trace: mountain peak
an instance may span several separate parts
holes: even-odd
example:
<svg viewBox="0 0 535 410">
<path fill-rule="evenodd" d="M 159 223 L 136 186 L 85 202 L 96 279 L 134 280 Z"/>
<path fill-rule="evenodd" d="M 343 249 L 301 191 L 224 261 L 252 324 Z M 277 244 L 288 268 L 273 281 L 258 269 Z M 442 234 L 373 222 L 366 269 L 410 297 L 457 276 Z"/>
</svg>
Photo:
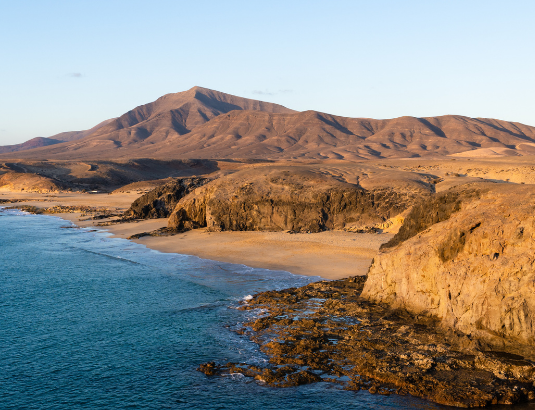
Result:
<svg viewBox="0 0 535 410">
<path fill-rule="evenodd" d="M 456 154 L 476 149 L 492 149 L 505 155 L 535 153 L 535 128 L 521 124 L 489 119 L 477 119 L 460 116 L 448 116 L 421 118 L 408 116 L 391 119 L 348 118 L 314 111 L 297 112 L 277 104 L 244 98 L 195 85 L 187 91 L 167 94 L 150 103 L 135 108 L 75 141 L 23 151 L 19 158 L 73 159 L 109 158 L 252 158 L 275 159 L 336 159 L 359 160 L 370 158 L 409 157 L 432 157 Z M 46 143 L 51 141 L 33 141 L 28 147 Z M 23 147 L 9 148 L 10 153 Z"/>
</svg>

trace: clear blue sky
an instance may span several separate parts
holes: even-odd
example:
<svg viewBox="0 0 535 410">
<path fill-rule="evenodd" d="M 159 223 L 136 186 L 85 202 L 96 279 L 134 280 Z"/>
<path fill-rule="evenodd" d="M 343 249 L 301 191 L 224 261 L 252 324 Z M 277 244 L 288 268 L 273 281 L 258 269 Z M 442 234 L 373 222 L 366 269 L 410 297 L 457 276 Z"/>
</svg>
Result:
<svg viewBox="0 0 535 410">
<path fill-rule="evenodd" d="M 110 0 L 28 1 L 0 0 L 0 145 L 16 143 L 38 136 L 49 136 L 62 131 L 87 129 L 105 119 L 118 116 L 134 107 L 154 100 L 164 94 L 186 90 L 197 85 L 245 97 L 275 102 L 297 110 L 311 109 L 351 117 L 389 118 L 406 115 L 425 116 L 452 114 L 503 119 L 535 125 L 535 1 L 450 0 L 284 1 L 173 1 L 169 0 L 135 1 Z"/>
</svg>

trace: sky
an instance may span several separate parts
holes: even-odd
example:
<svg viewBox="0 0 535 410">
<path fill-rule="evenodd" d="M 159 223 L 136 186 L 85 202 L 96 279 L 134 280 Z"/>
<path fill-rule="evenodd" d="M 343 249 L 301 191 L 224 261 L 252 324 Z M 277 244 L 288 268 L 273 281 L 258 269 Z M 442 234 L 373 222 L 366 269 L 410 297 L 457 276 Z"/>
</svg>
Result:
<svg viewBox="0 0 535 410">
<path fill-rule="evenodd" d="M 278 103 L 296 110 L 315 110 L 348 117 L 391 118 L 408 115 L 420 117 L 451 114 L 501 119 L 535 125 L 535 1 L 424 0 L 270 1 L 75 0 L 63 1 L 0 0 L 0 145 L 19 143 L 38 136 L 47 137 L 60 132 L 87 129 L 106 119 L 116 117 L 135 107 L 152 101 L 165 94 L 200 86 L 239 96 Z"/>
</svg>

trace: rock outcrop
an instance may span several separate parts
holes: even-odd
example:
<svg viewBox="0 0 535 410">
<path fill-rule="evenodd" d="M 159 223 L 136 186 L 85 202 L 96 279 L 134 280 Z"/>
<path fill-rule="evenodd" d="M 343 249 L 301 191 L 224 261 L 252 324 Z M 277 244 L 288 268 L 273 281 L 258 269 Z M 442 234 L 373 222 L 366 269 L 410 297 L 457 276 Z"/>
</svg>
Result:
<svg viewBox="0 0 535 410">
<path fill-rule="evenodd" d="M 482 349 L 501 350 L 535 359 L 533 348 L 535 344 L 535 246 L 535 190 L 532 186 L 501 184 L 472 184 L 461 188 L 432 197 L 412 210 L 407 218 L 405 226 L 391 242 L 383 246 L 383 251 L 374 259 L 362 296 L 371 301 L 385 303 L 392 307 L 405 309 L 415 314 L 436 317 L 443 326 L 469 335 Z"/>
<path fill-rule="evenodd" d="M 126 218 L 133 219 L 165 218 L 168 217 L 174 209 L 178 201 L 193 190 L 207 183 L 210 179 L 199 177 L 192 177 L 190 178 L 180 178 L 158 187 L 143 195 L 134 201 L 128 210 L 122 215 Z"/>
<path fill-rule="evenodd" d="M 44 193 L 52 192 L 56 192 L 68 189 L 68 186 L 60 181 L 45 176 L 32 173 L 12 172 L 7 172 L 0 175 L 0 187 L 6 188 L 12 191 L 20 191 Z"/>
<path fill-rule="evenodd" d="M 209 362 L 200 365 L 198 370 L 209 376 L 225 376 L 239 373 L 266 386 L 280 388 L 318 382 L 334 383 L 347 390 L 367 390 L 373 394 L 408 394 L 442 404 L 460 407 L 478 407 L 494 404 L 515 404 L 535 399 L 534 364 L 516 355 L 460 349 L 458 344 L 468 337 L 452 335 L 436 327 L 433 319 L 421 316 L 415 317 L 400 310 L 392 311 L 388 306 L 369 302 L 358 297 L 367 278 L 361 276 L 335 281 L 316 282 L 300 288 L 263 292 L 241 303 L 239 309 L 249 311 L 249 322 L 231 328 L 237 332 L 247 336 L 258 345 L 269 359 L 263 363 L 232 363 Z"/>
<path fill-rule="evenodd" d="M 342 229 L 349 226 L 354 230 L 371 228 L 406 210 L 415 200 L 417 194 L 410 192 L 398 192 L 387 188 L 371 190 L 366 190 L 357 185 L 339 181 L 331 177 L 307 170 L 296 170 L 289 167 L 275 166 L 243 170 L 216 180 L 200 188 L 180 200 L 169 219 L 168 228 L 178 230 L 206 227 L 211 230 L 250 231 L 264 230 L 269 231 L 289 230 L 299 232 L 317 232 L 329 229 Z"/>
</svg>

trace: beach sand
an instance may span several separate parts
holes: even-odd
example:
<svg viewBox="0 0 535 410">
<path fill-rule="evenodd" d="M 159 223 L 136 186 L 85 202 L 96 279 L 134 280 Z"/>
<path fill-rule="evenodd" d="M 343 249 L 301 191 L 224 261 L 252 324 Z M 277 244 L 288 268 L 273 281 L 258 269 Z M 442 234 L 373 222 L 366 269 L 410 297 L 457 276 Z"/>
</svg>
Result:
<svg viewBox="0 0 535 410">
<path fill-rule="evenodd" d="M 257 268 L 288 271 L 295 274 L 317 276 L 327 279 L 337 279 L 366 273 L 381 244 L 389 240 L 393 234 L 362 234 L 340 231 L 328 231 L 319 233 L 255 232 L 209 232 L 204 229 L 197 229 L 176 235 L 157 237 L 147 236 L 132 240 L 157 251 L 193 255 L 206 259 L 241 264 Z M 1 204 L 5 206 L 17 206 L 28 205 L 40 207 L 65 206 L 78 206 L 82 205 L 105 208 L 119 212 L 125 211 L 140 194 L 135 193 L 103 194 L 86 194 L 76 193 L 44 194 L 11 192 L 3 190 L 0 194 L 0 199 L 16 199 L 25 201 L 12 204 Z M 96 225 L 107 220 L 93 220 L 79 213 L 61 213 L 54 215 L 70 221 L 80 227 L 92 227 L 108 231 L 116 237 L 126 238 L 138 233 L 151 231 L 167 225 L 167 219 L 157 219 L 100 226 Z"/>
</svg>

